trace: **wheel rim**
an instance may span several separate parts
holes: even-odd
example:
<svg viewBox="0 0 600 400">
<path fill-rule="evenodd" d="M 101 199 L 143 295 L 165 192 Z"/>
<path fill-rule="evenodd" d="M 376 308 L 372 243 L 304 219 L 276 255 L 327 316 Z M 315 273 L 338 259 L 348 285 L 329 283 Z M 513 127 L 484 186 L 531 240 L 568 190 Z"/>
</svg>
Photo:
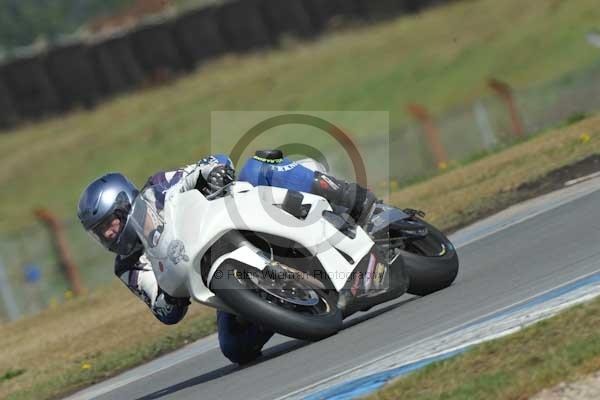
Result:
<svg viewBox="0 0 600 400">
<path fill-rule="evenodd" d="M 407 251 L 415 253 L 423 256 L 430 257 L 442 257 L 446 255 L 451 248 L 445 244 L 441 237 L 439 238 L 434 234 L 430 230 L 430 232 L 426 237 L 419 239 L 408 241 L 406 248 Z"/>
<path fill-rule="evenodd" d="M 300 278 L 301 272 L 281 263 L 273 262 L 268 267 L 271 271 L 257 271 L 257 273 L 249 274 L 248 279 L 242 280 L 238 278 L 241 283 L 253 290 L 261 297 L 267 301 L 298 312 L 302 312 L 315 315 L 328 313 L 331 309 L 328 300 L 318 291 L 306 282 Z M 244 276 L 236 270 L 234 276 Z"/>
</svg>

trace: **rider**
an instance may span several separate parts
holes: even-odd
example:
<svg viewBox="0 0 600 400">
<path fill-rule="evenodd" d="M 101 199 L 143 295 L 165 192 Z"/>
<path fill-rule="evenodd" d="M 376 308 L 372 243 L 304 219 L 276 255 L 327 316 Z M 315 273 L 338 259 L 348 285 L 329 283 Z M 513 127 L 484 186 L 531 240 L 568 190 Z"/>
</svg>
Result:
<svg viewBox="0 0 600 400">
<path fill-rule="evenodd" d="M 83 192 L 79 201 L 77 214 L 85 230 L 108 250 L 117 254 L 115 262 L 115 273 L 129 289 L 147 304 L 157 319 L 166 324 L 175 324 L 183 318 L 190 303 L 189 298 L 175 298 L 161 290 L 129 217 L 133 202 L 139 191 L 126 177 L 118 173 L 111 173 L 94 180 Z M 314 193 L 324 197 L 333 204 L 347 209 L 350 216 L 360 223 L 365 220 L 375 200 L 375 196 L 366 189 L 356 184 L 343 181 L 284 158 L 280 151 L 260 151 L 247 162 L 240 174 L 239 179 L 258 185 L 276 186 L 294 190 Z M 142 190 L 152 189 L 158 209 L 163 207 L 167 190 L 173 189 L 183 192 L 196 189 L 205 195 L 213 194 L 234 180 L 234 166 L 226 155 L 214 155 L 177 170 L 157 173 L 148 179 Z M 222 353 L 234 363 L 246 363 L 258 357 L 264 345 L 274 333 L 226 312 L 217 311 L 218 336 Z"/>
</svg>

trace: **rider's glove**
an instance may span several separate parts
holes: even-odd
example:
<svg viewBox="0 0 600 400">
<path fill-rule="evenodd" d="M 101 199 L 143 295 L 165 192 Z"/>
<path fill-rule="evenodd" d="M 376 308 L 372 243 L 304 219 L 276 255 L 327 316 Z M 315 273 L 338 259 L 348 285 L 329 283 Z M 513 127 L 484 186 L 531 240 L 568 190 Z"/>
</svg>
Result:
<svg viewBox="0 0 600 400">
<path fill-rule="evenodd" d="M 235 177 L 235 172 L 230 166 L 226 165 L 219 165 L 214 167 L 208 175 L 206 180 L 211 192 L 214 192 L 221 189 L 233 181 Z"/>
<path fill-rule="evenodd" d="M 189 298 L 175 297 L 173 297 L 164 292 L 161 291 L 160 295 L 164 298 L 165 302 L 171 305 L 174 305 L 178 306 L 183 307 L 187 306 L 191 304 Z"/>
</svg>

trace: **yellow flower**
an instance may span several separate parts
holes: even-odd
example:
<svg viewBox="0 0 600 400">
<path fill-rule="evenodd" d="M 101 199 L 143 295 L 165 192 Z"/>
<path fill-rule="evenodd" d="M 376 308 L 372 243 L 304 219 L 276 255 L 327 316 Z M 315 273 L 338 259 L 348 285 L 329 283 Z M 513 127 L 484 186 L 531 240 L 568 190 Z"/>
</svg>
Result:
<svg viewBox="0 0 600 400">
<path fill-rule="evenodd" d="M 64 295 L 65 299 L 69 299 L 73 298 L 73 292 L 70 290 L 66 290 L 68 291 L 65 291 Z"/>
<path fill-rule="evenodd" d="M 58 302 L 56 298 L 57 297 L 52 297 L 49 302 L 49 307 L 52 309 L 56 308 L 58 306 Z"/>
<path fill-rule="evenodd" d="M 445 162 L 441 162 L 438 164 L 438 168 L 441 170 L 446 170 L 448 168 L 448 164 Z"/>
<path fill-rule="evenodd" d="M 582 133 L 579 138 L 581 143 L 586 143 L 590 141 L 591 137 L 588 133 Z"/>
<path fill-rule="evenodd" d="M 91 367 L 91 364 L 87 363 L 83 363 L 81 367 L 83 369 L 91 369 L 92 365 Z"/>
</svg>

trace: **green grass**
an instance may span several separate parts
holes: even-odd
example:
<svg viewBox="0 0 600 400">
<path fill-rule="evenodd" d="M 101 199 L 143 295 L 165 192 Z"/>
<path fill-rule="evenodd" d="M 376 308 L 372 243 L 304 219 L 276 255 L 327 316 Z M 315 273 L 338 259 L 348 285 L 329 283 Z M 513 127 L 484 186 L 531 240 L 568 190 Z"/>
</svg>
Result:
<svg viewBox="0 0 600 400">
<path fill-rule="evenodd" d="M 0 376 L 0 383 L 14 378 L 19 376 L 26 372 L 26 370 L 24 369 L 19 369 L 15 370 L 9 369 L 9 370 L 4 373 L 4 374 Z"/>
<path fill-rule="evenodd" d="M 435 399 L 454 400 L 503 400 L 528 398 L 545 388 L 552 387 L 560 382 L 574 380 L 600 369 L 600 298 L 589 304 L 578 306 L 555 317 L 538 323 L 508 337 L 483 344 L 457 357 L 434 363 L 419 371 L 396 380 L 368 398 L 370 400 L 407 399 L 431 400 Z"/>
<path fill-rule="evenodd" d="M 109 170 L 123 171 L 139 183 L 156 170 L 192 162 L 210 151 L 210 112 L 218 110 L 382 110 L 390 112 L 392 128 L 406 123 L 405 104 L 412 102 L 424 103 L 437 113 L 469 101 L 487 92 L 483 81 L 490 75 L 510 82 L 518 88 L 556 80 L 568 72 L 592 65 L 598 54 L 585 43 L 584 33 L 598 25 L 600 10 L 593 0 L 566 1 L 542 0 L 534 2 L 479 0 L 461 2 L 431 10 L 412 18 L 403 18 L 377 25 L 360 27 L 332 34 L 316 42 L 298 44 L 276 51 L 239 57 L 229 56 L 208 65 L 191 75 L 168 85 L 124 96 L 103 105 L 93 112 L 77 112 L 63 118 L 24 127 L 0 136 L 0 203 L 0 231 L 13 230 L 32 222 L 31 209 L 42 204 L 64 217 L 72 217 L 78 195 L 88 181 Z M 227 132 L 211 132 L 217 136 L 226 136 Z M 358 130 L 357 134 L 364 137 L 369 133 Z"/>
<path fill-rule="evenodd" d="M 210 317 L 196 318 L 192 323 L 187 325 L 187 329 L 157 337 L 150 337 L 146 343 L 141 343 L 134 347 L 106 353 L 98 353 L 86 358 L 84 362 L 70 367 L 58 374 L 53 374 L 51 378 L 37 382 L 26 389 L 8 396 L 6 400 L 36 400 L 70 392 L 115 375 L 117 373 L 156 358 L 168 352 L 178 349 L 184 345 L 213 333 L 216 328 L 216 319 L 212 316 Z M 13 377 L 23 374 L 26 370 L 18 370 L 16 376 L 13 372 Z"/>
<path fill-rule="evenodd" d="M 39 315 L 0 325 L 0 398 L 16 400 L 38 400 L 58 397 L 112 376 L 121 371 L 150 360 L 214 332 L 216 328 L 215 314 L 213 310 L 195 305 L 191 307 L 185 320 L 175 326 L 165 326 L 154 318 L 143 303 L 136 298 L 118 281 L 114 284 L 46 310 Z"/>
</svg>

